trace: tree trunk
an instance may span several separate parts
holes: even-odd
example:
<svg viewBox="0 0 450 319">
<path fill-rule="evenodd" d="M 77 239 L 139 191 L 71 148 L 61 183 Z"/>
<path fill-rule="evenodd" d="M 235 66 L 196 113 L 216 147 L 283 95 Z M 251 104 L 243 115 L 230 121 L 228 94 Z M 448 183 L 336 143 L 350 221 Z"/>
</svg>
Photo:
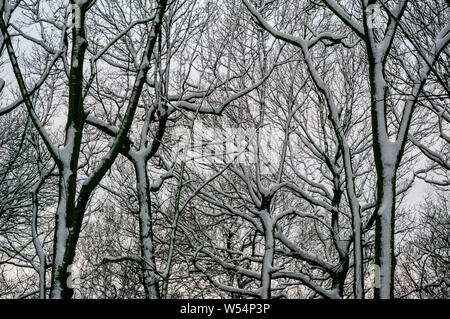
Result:
<svg viewBox="0 0 450 319">
<path fill-rule="evenodd" d="M 60 177 L 59 186 L 59 198 L 56 216 L 54 241 L 52 270 L 51 291 L 50 297 L 53 299 L 70 299 L 73 294 L 73 279 L 70 273 L 71 273 L 75 250 L 73 246 L 76 232 L 74 229 L 73 219 L 75 211 L 74 201 L 69 198 L 69 185 L 67 172 Z"/>
<path fill-rule="evenodd" d="M 376 299 L 392 299 L 394 296 L 394 282 L 395 260 L 394 246 L 395 208 L 395 169 L 391 168 L 383 170 L 383 176 L 378 179 L 378 209 L 376 217 L 375 234 L 375 282 L 374 295 Z"/>
<path fill-rule="evenodd" d="M 261 280 L 260 295 L 262 299 L 271 299 L 271 285 L 272 273 L 273 269 L 274 257 L 275 243 L 273 233 L 273 223 L 269 212 L 265 210 L 261 212 L 261 219 L 263 223 L 264 231 L 265 246 L 265 250 L 263 260 L 262 273 Z"/>
<path fill-rule="evenodd" d="M 145 294 L 147 299 L 160 299 L 159 282 L 158 276 L 156 273 L 156 264 L 153 241 L 153 234 L 151 210 L 150 187 L 148 174 L 145 161 L 135 161 L 134 164 L 137 177 L 137 189 L 139 205 L 139 220 L 140 236 L 141 256 L 143 260 L 142 276 L 144 285 Z"/>
</svg>

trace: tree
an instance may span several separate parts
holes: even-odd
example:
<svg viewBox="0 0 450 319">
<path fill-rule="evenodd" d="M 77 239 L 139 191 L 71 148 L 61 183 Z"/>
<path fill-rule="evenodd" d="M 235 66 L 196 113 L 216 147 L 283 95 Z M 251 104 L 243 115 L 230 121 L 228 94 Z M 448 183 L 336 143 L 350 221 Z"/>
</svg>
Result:
<svg viewBox="0 0 450 319">
<path fill-rule="evenodd" d="M 293 1 L 87 0 L 0 0 L 0 296 L 23 298 L 264 298 L 444 298 L 448 284 L 446 252 L 446 188 L 448 184 L 448 74 L 449 9 L 444 2 L 384 1 Z M 429 192 L 427 199 L 421 199 L 424 184 Z"/>
<path fill-rule="evenodd" d="M 392 52 L 399 49 L 394 41 L 400 32 L 406 37 L 409 33 L 402 28 L 402 18 L 407 19 L 409 14 L 416 11 L 418 7 L 406 10 L 408 1 L 400 1 L 393 8 L 383 7 L 388 18 L 383 31 L 374 28 L 372 11 L 377 1 L 361 1 L 362 24 L 350 16 L 341 5 L 332 0 L 324 0 L 323 3 L 363 42 L 368 61 L 368 80 L 370 88 L 373 147 L 377 176 L 376 237 L 375 243 L 376 261 L 375 298 L 393 298 L 395 260 L 394 251 L 394 240 L 396 179 L 397 171 L 403 156 L 414 108 L 427 80 L 434 69 L 434 64 L 450 41 L 449 25 L 441 25 L 428 40 L 432 43 L 432 50 L 424 55 L 422 49 L 415 47 L 419 56 L 416 64 L 405 70 L 414 80 L 405 87 L 396 87 L 395 83 L 390 82 L 386 71 L 389 65 L 388 61 Z M 321 33 L 310 40 L 278 31 L 269 25 L 248 1 L 243 0 L 249 10 L 263 28 L 274 36 L 300 48 L 315 84 L 324 96 L 334 123 L 337 139 L 343 143 L 347 190 L 354 199 L 353 175 L 349 149 L 342 137 L 342 130 L 338 117 L 338 109 L 328 87 L 316 70 L 310 48 L 322 41 L 341 43 L 348 36 L 344 34 L 328 33 Z M 361 223 L 360 208 L 355 199 L 352 207 L 355 253 L 356 272 L 355 277 L 356 281 L 355 292 L 357 297 L 362 297 L 362 262 Z M 397 128 L 392 128 L 393 123 L 389 121 L 391 95 L 388 88 L 401 89 L 405 100 Z M 410 75 L 420 67 L 424 68 L 416 75 Z"/>
<path fill-rule="evenodd" d="M 403 242 L 401 246 L 404 256 L 400 259 L 400 263 L 402 278 L 398 278 L 400 285 L 401 292 L 400 297 L 405 298 L 414 295 L 419 298 L 444 299 L 448 298 L 448 288 L 450 284 L 449 269 L 449 221 L 449 202 L 448 197 L 445 192 L 439 192 L 432 196 L 428 196 L 423 204 L 418 207 L 418 216 L 416 216 L 414 224 L 409 234 L 411 240 Z"/>
<path fill-rule="evenodd" d="M 118 154 L 125 140 L 129 130 L 145 84 L 150 66 L 150 62 L 162 22 L 162 18 L 168 2 L 163 0 L 157 2 L 147 42 L 137 72 L 130 99 L 119 131 L 111 147 L 100 163 L 85 181 L 77 193 L 77 173 L 79 169 L 79 160 L 86 115 L 84 101 L 90 85 L 96 75 L 94 70 L 85 86 L 83 82 L 83 71 L 86 51 L 88 43 L 85 26 L 86 14 L 95 2 L 91 0 L 85 1 L 71 1 L 70 4 L 75 7 L 74 16 L 75 22 L 71 32 L 72 37 L 71 58 L 68 74 L 68 108 L 64 142 L 63 146 L 58 147 L 53 143 L 36 112 L 15 53 L 9 32 L 2 13 L 0 17 L 0 27 L 11 64 L 30 118 L 56 164 L 59 174 L 59 189 L 52 270 L 52 283 L 51 294 L 52 298 L 70 298 L 74 292 L 67 284 L 70 273 L 68 269 L 73 261 L 84 214 L 90 197 L 95 188 L 111 166 Z M 47 49 L 56 56 L 60 56 L 67 48 L 66 26 L 58 25 L 61 30 L 61 47 L 55 50 L 44 45 L 44 49 Z M 111 46 L 123 35 L 119 33 L 117 38 L 113 39 Z"/>
</svg>

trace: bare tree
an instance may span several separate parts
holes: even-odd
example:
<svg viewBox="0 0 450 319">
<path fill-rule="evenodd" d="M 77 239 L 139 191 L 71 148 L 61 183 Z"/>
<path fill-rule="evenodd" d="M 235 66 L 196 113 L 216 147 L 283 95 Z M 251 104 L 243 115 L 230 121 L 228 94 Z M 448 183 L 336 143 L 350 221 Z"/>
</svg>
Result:
<svg viewBox="0 0 450 319">
<path fill-rule="evenodd" d="M 450 272 L 449 247 L 450 240 L 449 235 L 450 224 L 449 213 L 449 202 L 446 192 L 439 192 L 432 196 L 428 196 L 423 204 L 419 207 L 418 216 L 416 216 L 413 229 L 409 233 L 410 239 L 401 243 L 403 255 L 400 259 L 399 268 L 401 268 L 398 278 L 400 294 L 401 298 L 415 296 L 419 298 L 447 299 L 450 283 L 449 270 Z"/>
<path fill-rule="evenodd" d="M 397 47 L 394 40 L 400 33 L 409 35 L 402 27 L 402 18 L 407 19 L 410 12 L 416 12 L 417 8 L 406 10 L 408 1 L 399 1 L 393 8 L 383 7 L 387 17 L 387 23 L 383 23 L 384 31 L 378 30 L 374 24 L 374 8 L 376 1 L 362 1 L 360 9 L 363 13 L 362 24 L 347 13 L 344 7 L 331 0 L 322 1 L 363 43 L 368 59 L 368 79 L 371 90 L 371 109 L 373 146 L 377 175 L 376 238 L 375 242 L 376 262 L 375 298 L 392 298 L 395 262 L 394 249 L 394 242 L 396 175 L 403 156 L 414 108 L 427 80 L 434 69 L 434 64 L 450 40 L 449 25 L 443 25 L 433 33 L 429 40 L 432 44 L 432 51 L 424 54 L 423 49 L 416 46 L 417 53 L 420 57 L 415 65 L 404 71 L 415 79 L 406 88 L 401 87 L 405 101 L 397 128 L 392 128 L 392 124 L 389 120 L 390 100 L 389 86 L 395 87 L 395 83 L 390 82 L 386 72 L 390 55 Z M 314 83 L 322 93 L 329 108 L 337 138 L 343 145 L 343 151 L 347 190 L 353 199 L 352 208 L 355 255 L 355 293 L 358 298 L 362 297 L 362 254 L 360 206 L 357 202 L 353 182 L 354 178 L 349 148 L 342 135 L 342 129 L 338 116 L 339 112 L 329 88 L 317 71 L 310 49 L 322 41 L 345 44 L 346 34 L 326 32 L 314 35 L 309 39 L 291 35 L 277 30 L 268 24 L 251 4 L 244 0 L 248 9 L 261 25 L 274 36 L 300 48 Z M 421 66 L 424 68 L 416 75 L 410 75 Z"/>
<path fill-rule="evenodd" d="M 56 0 L 51 2 L 35 0 L 0 0 L 0 296 L 23 298 L 272 298 L 446 298 L 448 286 L 447 190 L 449 178 L 448 44 L 450 40 L 449 9 L 444 1 L 372 0 L 351 1 L 171 0 Z M 421 199 L 424 186 L 430 195 Z M 420 204 L 409 205 L 411 197 Z"/>
<path fill-rule="evenodd" d="M 16 56 L 8 29 L 2 14 L 0 18 L 0 27 L 12 67 L 28 112 L 32 121 L 56 164 L 59 172 L 59 186 L 58 205 L 55 230 L 54 251 L 52 270 L 52 285 L 51 294 L 52 298 L 70 298 L 74 290 L 68 286 L 69 268 L 73 261 L 83 218 L 90 196 L 117 156 L 125 140 L 129 130 L 145 83 L 150 66 L 150 61 L 162 23 L 162 17 L 166 9 L 167 1 L 162 0 L 157 3 L 153 15 L 152 24 L 137 72 L 130 99 L 119 131 L 111 147 L 100 163 L 85 180 L 77 193 L 77 173 L 79 169 L 79 160 L 86 115 L 84 100 L 95 75 L 95 56 L 92 60 L 92 70 L 90 79 L 83 83 L 83 72 L 86 50 L 88 43 L 85 26 L 86 14 L 95 1 L 71 1 L 70 3 L 74 8 L 74 16 L 75 22 L 71 32 L 72 41 L 70 66 L 66 64 L 68 80 L 68 108 L 64 142 L 63 146 L 57 147 L 50 138 L 48 133 L 37 115 Z M 61 30 L 61 47 L 54 49 L 44 44 L 43 49 L 47 49 L 57 57 L 67 50 L 67 27 L 59 24 L 56 28 Z M 119 33 L 112 43 L 123 35 Z M 34 42 L 43 44 L 41 40 L 34 39 Z"/>
</svg>

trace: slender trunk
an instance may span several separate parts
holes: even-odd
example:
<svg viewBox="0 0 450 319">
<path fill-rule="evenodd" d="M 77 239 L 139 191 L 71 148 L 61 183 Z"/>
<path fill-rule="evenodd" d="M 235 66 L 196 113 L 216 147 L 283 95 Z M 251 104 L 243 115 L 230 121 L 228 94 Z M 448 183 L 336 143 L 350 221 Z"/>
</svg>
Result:
<svg viewBox="0 0 450 319">
<path fill-rule="evenodd" d="M 71 282 L 68 286 L 68 279 L 69 275 L 67 269 L 71 263 L 67 258 L 67 246 L 69 234 L 69 229 L 67 226 L 66 214 L 68 203 L 65 192 L 67 186 L 64 182 L 64 178 L 61 178 L 59 184 L 59 198 L 56 216 L 54 241 L 51 286 L 51 298 L 54 299 L 70 298 L 73 293 Z"/>
<path fill-rule="evenodd" d="M 156 273 L 156 262 L 153 241 L 153 234 L 151 210 L 150 188 L 148 175 L 145 160 L 134 162 L 137 179 L 137 188 L 139 204 L 139 218 L 140 236 L 141 256 L 143 260 L 142 276 L 144 285 L 145 294 L 147 299 L 160 299 L 159 282 L 158 276 Z"/>
<path fill-rule="evenodd" d="M 37 217 L 38 219 L 38 209 L 39 205 L 38 200 L 38 192 L 39 188 L 37 188 L 32 194 L 33 209 L 32 224 L 32 228 L 33 244 L 39 259 L 39 299 L 46 299 L 45 289 L 46 291 L 46 256 L 41 243 L 38 236 Z"/>
<path fill-rule="evenodd" d="M 362 234 L 361 219 L 359 211 L 359 207 L 353 209 L 353 212 L 358 212 L 352 214 L 352 221 L 354 253 L 354 293 L 355 299 L 364 299 L 364 288 L 363 265 L 363 249 Z"/>
<path fill-rule="evenodd" d="M 168 295 L 169 288 L 169 284 L 171 273 L 177 234 L 179 220 L 181 216 L 180 206 L 181 194 L 183 187 L 183 181 L 184 171 L 186 166 L 186 162 L 182 162 L 181 167 L 178 185 L 175 197 L 175 209 L 174 213 L 175 213 L 171 231 L 170 239 L 169 248 L 166 266 L 164 271 L 163 276 L 162 294 L 164 299 L 166 299 Z"/>
<path fill-rule="evenodd" d="M 331 228 L 333 241 L 337 251 L 339 255 L 339 268 L 335 271 L 332 284 L 332 290 L 337 290 L 340 298 L 344 298 L 344 288 L 345 280 L 347 276 L 349 265 L 348 244 L 344 248 L 339 232 L 339 214 L 338 212 L 343 192 L 340 188 L 340 179 L 338 174 L 336 174 L 333 181 L 334 187 L 334 192 L 332 202 L 332 206 L 337 210 L 331 214 Z"/>
<path fill-rule="evenodd" d="M 363 250 L 362 233 L 361 210 L 358 198 L 356 194 L 355 175 L 353 170 L 351 150 L 342 136 L 339 132 L 336 124 L 336 132 L 343 150 L 344 166 L 346 177 L 346 188 L 351 211 L 352 219 L 353 248 L 354 266 L 354 278 L 353 282 L 354 294 L 355 299 L 364 299 L 364 284 L 363 261 Z"/>
<path fill-rule="evenodd" d="M 375 234 L 375 284 L 374 295 L 376 299 L 391 299 L 394 295 L 394 282 L 395 260 L 394 248 L 395 194 L 395 171 L 392 167 L 383 171 L 383 175 L 378 180 L 378 209 L 376 217 Z"/>
<path fill-rule="evenodd" d="M 263 260 L 262 272 L 261 281 L 260 294 L 262 299 L 271 299 L 271 283 L 273 267 L 274 259 L 275 243 L 273 233 L 273 223 L 269 213 L 270 212 L 264 211 L 261 212 L 261 217 L 263 224 L 264 229 L 265 249 Z"/>
<path fill-rule="evenodd" d="M 352 167 L 350 150 L 347 145 L 340 136 L 338 137 L 341 141 L 341 145 L 343 145 L 344 160 L 346 176 L 346 188 L 351 211 L 352 221 L 353 252 L 354 266 L 354 271 L 353 286 L 355 299 L 364 299 L 364 284 L 363 261 L 363 252 L 362 229 L 361 214 L 359 201 L 356 195 L 353 169 Z M 333 203 L 338 210 L 339 208 L 340 197 L 339 200 L 333 201 Z M 348 257 L 340 256 L 341 262 L 344 261 L 348 263 Z M 337 182 L 335 187 L 339 187 L 339 182 Z M 336 225 L 337 221 L 335 221 Z M 343 278 L 344 282 L 345 278 Z"/>
</svg>

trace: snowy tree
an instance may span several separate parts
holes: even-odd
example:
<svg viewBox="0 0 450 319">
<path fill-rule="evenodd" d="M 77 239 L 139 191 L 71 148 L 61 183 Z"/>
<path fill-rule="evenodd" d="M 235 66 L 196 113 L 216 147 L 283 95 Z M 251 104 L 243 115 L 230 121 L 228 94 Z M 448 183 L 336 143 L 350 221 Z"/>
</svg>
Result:
<svg viewBox="0 0 450 319">
<path fill-rule="evenodd" d="M 449 8 L 445 1 L 371 0 L 351 1 L 167 0 L 0 0 L 0 296 L 22 298 L 327 298 L 334 299 L 393 298 L 448 298 L 448 239 L 449 131 L 448 44 L 450 40 Z"/>
<path fill-rule="evenodd" d="M 122 37 L 124 32 L 118 34 L 104 49 L 91 58 L 91 73 L 87 81 L 83 81 L 84 73 L 85 56 L 89 42 L 86 36 L 86 15 L 95 1 L 71 1 L 70 5 L 74 8 L 73 17 L 76 21 L 70 30 L 72 43 L 70 54 L 70 63 L 63 54 L 68 51 L 68 41 L 69 31 L 65 24 L 52 20 L 46 23 L 60 34 L 59 48 L 49 42 L 53 39 L 46 39 L 46 33 L 41 30 L 43 39 L 26 36 L 26 39 L 40 46 L 52 55 L 54 60 L 61 57 L 67 77 L 67 106 L 66 125 L 63 144 L 59 147 L 53 142 L 37 113 L 25 81 L 23 72 L 19 64 L 7 25 L 3 16 L 3 9 L 0 18 L 0 27 L 12 67 L 26 108 L 35 127 L 56 164 L 59 174 L 59 186 L 58 205 L 56 217 L 54 248 L 52 268 L 52 283 L 51 294 L 52 298 L 70 298 L 74 291 L 67 285 L 70 274 L 68 270 L 74 259 L 78 239 L 84 215 L 90 196 L 117 156 L 125 140 L 129 130 L 140 99 L 150 66 L 150 62 L 162 22 L 162 18 L 167 5 L 167 1 L 159 1 L 155 6 L 151 18 L 151 29 L 147 36 L 146 44 L 142 51 L 142 57 L 138 63 L 133 88 L 125 114 L 118 133 L 111 146 L 101 161 L 82 183 L 81 187 L 77 190 L 80 153 L 86 117 L 88 111 L 85 107 L 85 99 L 91 85 L 96 76 L 96 63 L 115 42 Z M 32 17 L 39 23 L 41 12 L 36 11 Z M 45 72 L 50 73 L 51 63 L 50 67 Z M 39 25 L 44 28 L 43 24 Z"/>
<path fill-rule="evenodd" d="M 397 83 L 387 75 L 387 70 L 392 69 L 398 56 L 391 56 L 405 49 L 395 40 L 401 36 L 411 39 L 410 31 L 403 26 L 411 16 L 424 8 L 411 4 L 407 10 L 409 1 L 400 1 L 391 7 L 383 5 L 386 21 L 381 29 L 374 25 L 372 8 L 378 1 L 362 1 L 359 9 L 362 14 L 360 21 L 352 17 L 346 10 L 355 11 L 355 7 L 346 8 L 332 0 L 322 1 L 334 14 L 363 44 L 367 55 L 368 71 L 367 75 L 370 89 L 373 147 L 377 177 L 376 232 L 375 249 L 376 255 L 375 278 L 375 298 L 392 298 L 394 290 L 394 271 L 395 267 L 394 244 L 396 177 L 399 165 L 402 159 L 414 110 L 427 81 L 431 74 L 440 77 L 434 66 L 439 57 L 446 47 L 450 39 L 449 29 L 450 25 L 443 22 L 432 30 L 428 29 L 422 34 L 431 48 L 427 51 L 413 40 L 410 40 L 414 50 L 413 56 L 417 58 L 412 65 L 401 64 L 402 70 L 411 80 L 406 83 Z M 362 297 L 362 263 L 361 222 L 360 209 L 354 194 L 352 165 L 350 157 L 350 151 L 342 135 L 342 129 L 338 116 L 339 110 L 328 86 L 317 70 L 311 48 L 320 43 L 340 43 L 345 46 L 350 46 L 346 43 L 347 33 L 338 32 L 313 32 L 308 38 L 296 36 L 278 30 L 269 24 L 249 1 L 243 0 L 249 10 L 261 26 L 275 37 L 298 47 L 301 51 L 315 84 L 322 93 L 331 115 L 337 138 L 343 145 L 347 189 L 353 199 L 352 209 L 355 252 L 355 277 L 356 281 L 355 292 L 356 297 Z M 397 107 L 400 111 L 393 108 L 393 91 L 399 91 L 405 102 Z M 425 13 L 432 9 L 428 7 Z M 423 13 L 424 21 L 427 17 Z M 408 42 L 405 46 L 410 47 Z"/>
<path fill-rule="evenodd" d="M 446 192 L 437 192 L 436 195 L 427 197 L 424 203 L 419 206 L 419 213 L 416 217 L 411 231 L 409 232 L 410 240 L 400 243 L 403 256 L 399 260 L 399 266 L 401 270 L 397 271 L 398 289 L 400 290 L 398 294 L 401 298 L 406 298 L 414 295 L 418 298 L 448 299 L 448 288 L 450 284 L 449 270 L 450 272 L 449 249 L 449 201 Z"/>
</svg>

